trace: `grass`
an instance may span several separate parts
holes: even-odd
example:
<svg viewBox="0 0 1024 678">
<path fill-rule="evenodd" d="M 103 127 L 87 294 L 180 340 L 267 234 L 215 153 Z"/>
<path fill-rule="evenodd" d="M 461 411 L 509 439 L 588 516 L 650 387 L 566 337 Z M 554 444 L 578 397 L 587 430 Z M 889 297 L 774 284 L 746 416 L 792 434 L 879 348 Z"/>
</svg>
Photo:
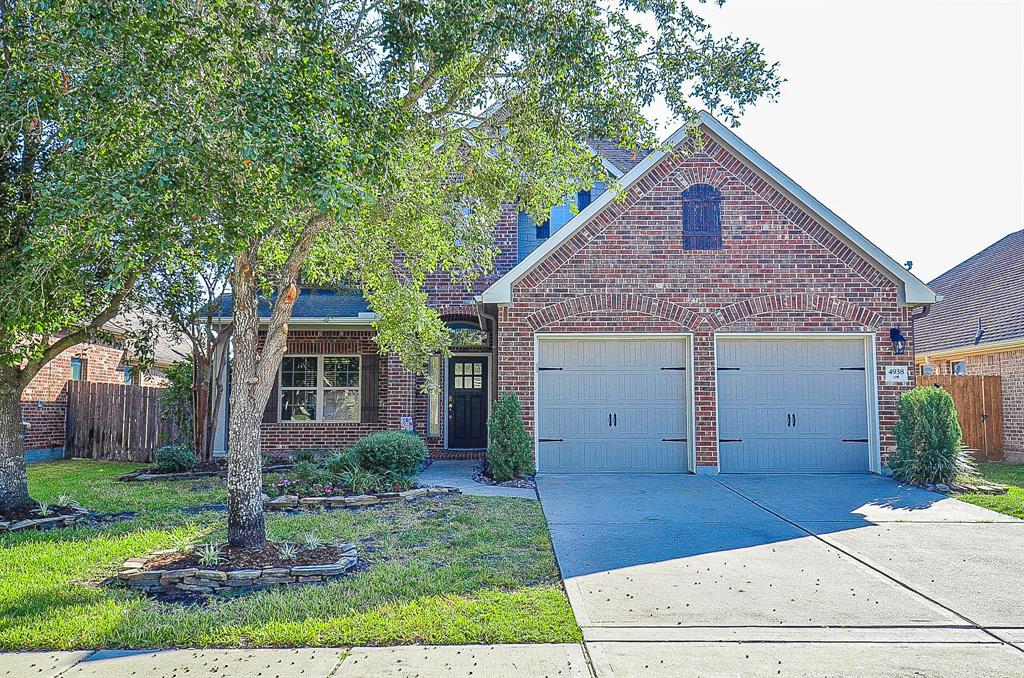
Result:
<svg viewBox="0 0 1024 678">
<path fill-rule="evenodd" d="M 959 494 L 953 495 L 958 499 L 1002 513 L 1024 519 L 1024 464 L 1010 464 L 1003 462 L 980 462 L 978 466 L 979 472 L 985 480 L 1009 486 L 1007 495 Z"/>
<path fill-rule="evenodd" d="M 297 541 L 311 531 L 324 540 L 354 542 L 372 567 L 325 585 L 272 590 L 190 605 L 156 601 L 129 590 L 99 586 L 125 559 L 177 544 L 184 539 L 224 539 L 225 513 L 194 507 L 225 502 L 222 479 L 120 483 L 115 476 L 138 465 L 88 461 L 65 461 L 30 465 L 30 488 L 35 498 L 50 501 L 65 492 L 89 508 L 104 513 L 133 512 L 128 519 L 66 530 L 0 536 L 0 650 L 36 649 L 196 647 L 321 646 L 538 642 L 578 642 L 581 637 L 559 579 L 540 505 L 520 499 L 459 497 L 430 499 L 358 510 L 267 515 L 271 539 Z"/>
</svg>

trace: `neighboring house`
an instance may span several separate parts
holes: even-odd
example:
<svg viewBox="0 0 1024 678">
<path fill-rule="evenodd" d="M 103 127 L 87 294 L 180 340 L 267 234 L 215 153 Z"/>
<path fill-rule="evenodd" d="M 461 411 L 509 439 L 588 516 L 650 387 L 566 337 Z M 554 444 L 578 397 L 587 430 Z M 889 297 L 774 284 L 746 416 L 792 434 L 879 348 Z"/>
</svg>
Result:
<svg viewBox="0 0 1024 678">
<path fill-rule="evenodd" d="M 1010 234 L 941 275 L 928 284 L 943 297 L 917 325 L 917 363 L 921 374 L 956 375 L 997 375 L 1001 378 L 1002 426 L 1005 456 L 1009 459 L 1024 461 L 1024 229 Z"/>
<path fill-rule="evenodd" d="M 604 159 L 609 184 L 621 183 L 624 200 L 601 184 L 575 197 L 579 212 L 559 205 L 545 224 L 536 224 L 509 205 L 494 232 L 500 253 L 494 273 L 467 291 L 439 274 L 428 284 L 429 300 L 461 339 L 484 338 L 455 348 L 450 358 L 434 357 L 431 373 L 441 388 L 427 391 L 392 355 L 377 356 L 370 310 L 359 294 L 302 290 L 289 328 L 287 351 L 264 416 L 261 442 L 266 450 L 344 446 L 373 430 L 406 427 L 423 434 L 434 457 L 482 456 L 487 444 L 486 421 L 491 403 L 500 393 L 517 393 L 542 472 L 879 471 L 892 446 L 898 394 L 913 385 L 913 316 L 937 298 L 928 287 L 817 201 L 711 116 L 702 114 L 703 147 L 696 152 L 682 129 L 669 138 L 666 149 L 640 154 L 598 142 L 590 144 Z M 891 336 L 905 338 L 898 353 Z M 222 426 L 217 448 L 226 446 Z"/>
<path fill-rule="evenodd" d="M 126 348 L 117 344 L 97 341 L 83 343 L 66 350 L 48 363 L 29 383 L 21 397 L 22 420 L 26 424 L 25 437 L 26 459 L 33 461 L 63 457 L 68 381 L 79 381 L 116 384 L 139 384 L 147 386 L 160 386 L 166 383 L 162 370 L 190 354 L 186 345 L 161 338 L 154 347 L 153 366 L 144 372 L 135 364 Z M 103 327 L 116 339 L 128 333 L 136 322 L 133 316 L 120 316 Z"/>
</svg>

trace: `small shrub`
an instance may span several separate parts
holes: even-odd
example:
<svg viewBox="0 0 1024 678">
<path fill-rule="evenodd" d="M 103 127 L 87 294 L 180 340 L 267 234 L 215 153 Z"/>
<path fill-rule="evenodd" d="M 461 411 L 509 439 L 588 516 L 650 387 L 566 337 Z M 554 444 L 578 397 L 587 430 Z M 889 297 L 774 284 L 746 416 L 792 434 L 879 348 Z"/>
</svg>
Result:
<svg viewBox="0 0 1024 678">
<path fill-rule="evenodd" d="M 35 508 L 35 513 L 44 518 L 51 516 L 53 513 L 53 511 L 48 503 L 40 501 L 36 509 Z"/>
<path fill-rule="evenodd" d="M 384 431 L 369 435 L 356 442 L 349 452 L 361 468 L 383 475 L 391 474 L 404 478 L 414 476 L 427 455 L 425 442 L 415 433 L 404 431 Z"/>
<path fill-rule="evenodd" d="M 279 555 L 282 561 L 291 561 L 298 557 L 299 553 L 299 548 L 294 544 L 285 542 L 279 545 Z"/>
<path fill-rule="evenodd" d="M 323 546 L 323 540 L 316 534 L 311 532 L 305 534 L 302 541 L 303 546 L 307 549 L 314 550 Z"/>
<path fill-rule="evenodd" d="M 175 472 L 187 472 L 195 469 L 198 464 L 198 460 L 194 452 L 187 445 L 167 445 L 157 449 L 154 456 L 157 470 L 170 473 Z"/>
<path fill-rule="evenodd" d="M 206 567 L 220 565 L 222 558 L 222 551 L 220 546 L 214 543 L 204 543 L 196 549 L 197 558 L 200 564 Z"/>
<path fill-rule="evenodd" d="M 293 461 L 297 463 L 302 462 L 315 462 L 328 455 L 331 453 L 318 449 L 300 449 L 294 451 L 291 455 Z"/>
<path fill-rule="evenodd" d="M 64 493 L 62 493 L 55 498 L 56 504 L 60 506 L 69 506 L 76 505 L 75 501 L 71 495 Z"/>
<path fill-rule="evenodd" d="M 502 482 L 534 473 L 532 441 L 526 431 L 521 416 L 521 406 L 516 395 L 512 393 L 504 394 L 496 403 L 488 420 L 489 443 L 487 455 L 487 468 L 490 474 L 495 480 Z"/>
<path fill-rule="evenodd" d="M 899 420 L 893 429 L 897 449 L 888 462 L 894 478 L 901 481 L 921 484 L 938 483 L 949 484 L 959 475 L 973 475 L 976 471 L 973 462 L 962 447 L 962 432 L 957 420 L 955 406 L 952 398 L 948 392 L 938 387 L 921 386 L 901 394 L 898 408 Z"/>
</svg>

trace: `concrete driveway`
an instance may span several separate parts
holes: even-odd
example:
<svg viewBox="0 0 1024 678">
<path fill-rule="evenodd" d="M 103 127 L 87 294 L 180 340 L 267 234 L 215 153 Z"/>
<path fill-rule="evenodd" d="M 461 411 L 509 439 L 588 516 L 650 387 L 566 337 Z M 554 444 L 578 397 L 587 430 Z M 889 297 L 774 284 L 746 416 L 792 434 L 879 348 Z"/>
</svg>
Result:
<svg viewBox="0 0 1024 678">
<path fill-rule="evenodd" d="M 696 675 L 781 675 L 1024 675 L 1024 522 L 874 475 L 809 476 L 549 475 L 538 477 L 539 492 L 570 599 L 598 676 L 675 676 L 682 661 Z"/>
</svg>

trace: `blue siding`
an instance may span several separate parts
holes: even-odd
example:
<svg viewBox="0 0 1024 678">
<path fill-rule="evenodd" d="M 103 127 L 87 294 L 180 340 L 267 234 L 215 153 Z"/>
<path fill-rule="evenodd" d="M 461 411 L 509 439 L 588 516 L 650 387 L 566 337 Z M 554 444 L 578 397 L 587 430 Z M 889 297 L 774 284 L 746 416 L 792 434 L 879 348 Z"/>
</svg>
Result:
<svg viewBox="0 0 1024 678">
<path fill-rule="evenodd" d="M 556 232 L 575 216 L 574 207 L 579 211 L 587 206 L 607 189 L 607 182 L 598 182 L 588 191 L 582 191 L 568 199 L 564 203 L 551 207 L 547 230 L 540 227 L 525 213 L 520 213 L 518 219 L 518 261 L 521 261 L 536 249 L 547 237 Z"/>
</svg>

